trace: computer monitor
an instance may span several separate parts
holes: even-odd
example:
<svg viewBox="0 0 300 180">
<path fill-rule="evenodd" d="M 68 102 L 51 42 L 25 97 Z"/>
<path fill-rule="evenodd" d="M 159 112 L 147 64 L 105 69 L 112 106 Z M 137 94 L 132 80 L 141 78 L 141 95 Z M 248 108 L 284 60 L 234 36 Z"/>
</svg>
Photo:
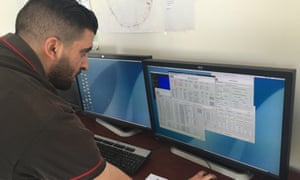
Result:
<svg viewBox="0 0 300 180">
<path fill-rule="evenodd" d="M 81 102 L 82 110 L 84 114 L 96 117 L 98 122 L 105 123 L 112 128 L 116 128 L 122 131 L 127 131 L 133 129 L 151 129 L 151 122 L 148 108 L 148 104 L 144 80 L 144 76 L 142 68 L 142 60 L 151 58 L 152 56 L 115 54 L 89 54 L 89 67 L 87 71 L 82 71 L 77 77 L 77 81 Z"/>
<path fill-rule="evenodd" d="M 186 152 L 189 157 L 202 157 L 220 169 L 220 165 L 233 170 L 234 174 L 238 176 L 245 172 L 264 176 L 265 178 L 286 179 L 288 175 L 291 132 L 295 79 L 296 70 L 265 67 L 256 67 L 181 61 L 152 59 L 144 62 L 143 66 L 145 75 L 147 90 L 149 95 L 150 111 L 153 122 L 153 130 L 157 137 Z M 213 167 L 208 162 L 207 167 Z"/>
</svg>

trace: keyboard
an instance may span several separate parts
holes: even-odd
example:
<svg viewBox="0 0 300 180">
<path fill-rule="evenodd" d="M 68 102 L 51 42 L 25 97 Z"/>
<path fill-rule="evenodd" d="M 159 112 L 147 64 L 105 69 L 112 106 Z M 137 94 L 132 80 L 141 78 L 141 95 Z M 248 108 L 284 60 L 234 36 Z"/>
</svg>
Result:
<svg viewBox="0 0 300 180">
<path fill-rule="evenodd" d="M 104 159 L 117 167 L 126 173 L 130 175 L 132 175 L 136 173 L 143 164 L 149 157 L 151 153 L 151 151 L 147 149 L 128 144 L 120 141 L 97 135 L 95 135 L 95 139 L 98 147 Z"/>
</svg>

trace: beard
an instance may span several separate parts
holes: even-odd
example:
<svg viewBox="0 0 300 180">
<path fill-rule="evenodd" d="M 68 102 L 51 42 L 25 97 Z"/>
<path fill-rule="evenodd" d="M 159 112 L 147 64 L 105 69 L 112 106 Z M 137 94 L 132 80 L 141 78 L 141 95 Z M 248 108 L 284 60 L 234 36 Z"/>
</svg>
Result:
<svg viewBox="0 0 300 180">
<path fill-rule="evenodd" d="M 75 70 L 70 66 L 70 62 L 68 57 L 64 56 L 62 56 L 57 65 L 53 67 L 49 73 L 48 77 L 50 82 L 54 85 L 55 88 L 62 90 L 66 90 L 70 89 L 74 80 L 74 78 Z"/>
</svg>

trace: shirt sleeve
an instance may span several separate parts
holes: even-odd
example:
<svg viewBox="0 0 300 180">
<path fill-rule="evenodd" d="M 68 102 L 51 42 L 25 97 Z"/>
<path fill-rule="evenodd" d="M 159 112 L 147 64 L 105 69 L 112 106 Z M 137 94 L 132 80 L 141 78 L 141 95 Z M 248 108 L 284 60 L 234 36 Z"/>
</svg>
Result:
<svg viewBox="0 0 300 180">
<path fill-rule="evenodd" d="M 81 180 L 85 180 L 95 178 L 104 170 L 106 163 L 99 151 L 94 139 L 93 133 L 86 129 L 77 116 L 73 113 L 52 113 L 52 116 L 48 117 L 52 121 L 47 121 L 42 130 L 32 141 L 28 148 L 26 148 L 24 153 L 19 162 L 15 170 L 15 177 L 21 179 L 25 177 L 28 177 L 36 179 L 60 179 Z"/>
<path fill-rule="evenodd" d="M 75 177 L 73 177 L 69 180 L 79 180 L 88 179 L 86 180 L 91 179 L 96 177 L 94 176 L 96 176 L 101 173 L 101 172 L 105 166 L 106 162 L 102 162 L 105 160 L 103 158 L 99 158 L 99 160 L 97 164 L 92 168 Z M 98 168 L 102 166 L 103 166 L 103 168 Z"/>
</svg>

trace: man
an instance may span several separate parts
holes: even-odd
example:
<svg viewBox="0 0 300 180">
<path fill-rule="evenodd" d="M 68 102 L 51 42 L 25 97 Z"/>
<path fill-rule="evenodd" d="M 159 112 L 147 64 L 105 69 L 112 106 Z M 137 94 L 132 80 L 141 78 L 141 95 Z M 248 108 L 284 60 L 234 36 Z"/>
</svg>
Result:
<svg viewBox="0 0 300 180">
<path fill-rule="evenodd" d="M 1 88 L 0 93 L 1 113 L 0 128 L 0 179 L 46 179 L 55 180 L 70 179 L 74 180 L 81 179 L 131 179 L 127 175 L 103 159 L 94 141 L 92 133 L 86 129 L 68 103 L 58 96 L 55 88 L 62 89 L 68 89 L 79 72 L 88 68 L 87 54 L 92 48 L 92 42 L 98 28 L 98 23 L 95 14 L 73 0 L 29 0 L 17 15 L 15 34 L 10 33 L 0 38 L 0 80 Z M 204 176 L 204 171 L 193 177 L 193 179 L 208 179 L 214 175 Z"/>
</svg>

